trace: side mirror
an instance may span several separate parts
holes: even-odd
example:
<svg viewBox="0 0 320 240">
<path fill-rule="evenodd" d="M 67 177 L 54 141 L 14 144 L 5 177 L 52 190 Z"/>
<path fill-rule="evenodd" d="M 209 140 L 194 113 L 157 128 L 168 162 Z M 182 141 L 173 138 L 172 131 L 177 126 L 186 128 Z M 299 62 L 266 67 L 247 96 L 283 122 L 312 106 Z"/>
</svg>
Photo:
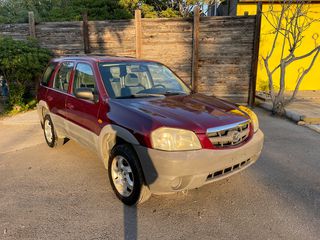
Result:
<svg viewBox="0 0 320 240">
<path fill-rule="evenodd" d="M 97 100 L 96 99 L 93 92 L 91 88 L 79 88 L 77 89 L 76 89 L 74 93 L 77 98 L 93 101 Z"/>
</svg>

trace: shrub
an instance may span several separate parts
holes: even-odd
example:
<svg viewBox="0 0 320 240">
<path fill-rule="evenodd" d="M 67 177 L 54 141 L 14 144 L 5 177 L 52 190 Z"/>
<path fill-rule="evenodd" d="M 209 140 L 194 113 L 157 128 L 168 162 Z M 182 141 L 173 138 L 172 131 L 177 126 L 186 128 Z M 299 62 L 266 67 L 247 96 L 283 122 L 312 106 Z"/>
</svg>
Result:
<svg viewBox="0 0 320 240">
<path fill-rule="evenodd" d="M 175 18 L 180 17 L 179 12 L 171 8 L 167 8 L 167 9 L 160 12 L 160 17 L 165 18 Z"/>
<path fill-rule="evenodd" d="M 27 103 L 30 99 L 30 89 L 35 89 L 45 67 L 52 56 L 52 53 L 48 50 L 40 47 L 38 43 L 34 40 L 20 41 L 7 37 L 0 38 L 0 74 L 7 80 L 9 88 L 9 104 L 11 108 L 17 107 L 25 109 Z"/>
</svg>

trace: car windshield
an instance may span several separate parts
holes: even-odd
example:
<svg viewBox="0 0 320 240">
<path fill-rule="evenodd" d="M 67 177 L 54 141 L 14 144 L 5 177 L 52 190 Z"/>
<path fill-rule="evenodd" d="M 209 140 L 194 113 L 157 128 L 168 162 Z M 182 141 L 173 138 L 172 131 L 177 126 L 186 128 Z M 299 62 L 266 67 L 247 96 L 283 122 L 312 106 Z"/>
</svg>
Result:
<svg viewBox="0 0 320 240">
<path fill-rule="evenodd" d="M 161 64 L 153 62 L 117 62 L 113 63 L 107 62 L 109 63 L 100 63 L 99 66 L 100 72 L 105 86 L 111 98 L 124 98 L 147 97 L 155 97 L 173 95 L 186 95 L 190 94 L 190 89 L 171 71 L 168 68 Z"/>
</svg>

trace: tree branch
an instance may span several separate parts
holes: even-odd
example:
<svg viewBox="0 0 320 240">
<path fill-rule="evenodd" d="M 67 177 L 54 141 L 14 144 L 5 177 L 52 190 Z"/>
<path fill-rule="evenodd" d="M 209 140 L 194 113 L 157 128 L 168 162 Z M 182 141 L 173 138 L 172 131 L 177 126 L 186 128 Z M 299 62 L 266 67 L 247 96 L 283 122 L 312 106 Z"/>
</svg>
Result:
<svg viewBox="0 0 320 240">
<path fill-rule="evenodd" d="M 269 89 L 270 96 L 272 101 L 274 101 L 275 97 L 274 92 L 273 79 L 273 75 L 270 71 L 268 63 L 268 59 L 267 58 L 263 58 L 264 63 L 267 73 L 268 77 Z"/>
<path fill-rule="evenodd" d="M 279 30 L 281 27 L 282 20 L 285 12 L 285 6 L 282 6 L 281 14 L 280 15 L 277 26 L 276 27 L 274 26 L 273 25 L 268 18 L 263 12 L 263 14 L 269 23 L 270 24 L 274 27 L 276 31 L 276 35 L 275 35 L 271 49 L 271 50 L 267 56 L 267 59 L 269 59 L 272 55 L 275 48 L 279 33 L 281 33 L 281 31 Z"/>
<path fill-rule="evenodd" d="M 315 62 L 315 61 L 317 58 L 320 52 L 320 50 L 318 50 L 314 56 L 308 68 L 304 71 L 303 72 L 300 77 L 299 77 L 295 88 L 293 93 L 291 97 L 286 103 L 286 105 L 292 102 L 296 96 L 297 93 L 299 89 L 301 83 L 306 74 L 308 74 Z"/>
<path fill-rule="evenodd" d="M 310 56 L 314 53 L 318 51 L 320 51 L 320 46 L 319 46 L 315 48 L 308 53 L 297 57 L 294 57 L 288 61 L 288 64 L 298 60 L 301 60 L 302 59 Z"/>
</svg>

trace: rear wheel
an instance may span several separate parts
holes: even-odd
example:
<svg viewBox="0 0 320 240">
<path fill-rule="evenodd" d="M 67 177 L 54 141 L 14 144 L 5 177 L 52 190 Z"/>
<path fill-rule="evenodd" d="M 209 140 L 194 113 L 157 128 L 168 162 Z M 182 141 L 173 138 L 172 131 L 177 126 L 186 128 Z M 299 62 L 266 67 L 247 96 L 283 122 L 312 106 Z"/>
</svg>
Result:
<svg viewBox="0 0 320 240">
<path fill-rule="evenodd" d="M 58 138 L 55 131 L 53 123 L 49 115 L 46 115 L 44 118 L 43 127 L 45 139 L 47 143 L 48 146 L 52 148 L 62 145 L 63 145 L 64 141 L 64 139 Z"/>
<path fill-rule="evenodd" d="M 149 188 L 144 184 L 142 170 L 140 166 L 140 163 L 136 154 L 132 148 L 129 144 L 123 144 L 121 145 L 117 145 L 112 149 L 111 154 L 109 159 L 108 168 L 109 179 L 112 187 L 116 195 L 124 204 L 129 205 L 133 205 L 141 203 L 149 199 L 151 195 Z"/>
</svg>

